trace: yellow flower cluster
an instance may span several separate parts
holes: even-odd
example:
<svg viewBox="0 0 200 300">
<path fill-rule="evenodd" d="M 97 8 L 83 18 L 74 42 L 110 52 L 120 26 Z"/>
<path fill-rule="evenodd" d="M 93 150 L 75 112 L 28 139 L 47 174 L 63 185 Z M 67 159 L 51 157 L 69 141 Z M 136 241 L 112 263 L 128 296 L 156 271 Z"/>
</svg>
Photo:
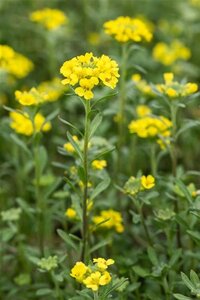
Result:
<svg viewBox="0 0 200 300">
<path fill-rule="evenodd" d="M 131 121 L 131 122 L 128 127 L 131 134 L 132 133 L 136 133 L 139 137 L 144 138 L 158 137 L 160 136 L 165 137 L 169 137 L 170 135 L 170 129 L 172 126 L 172 124 L 170 120 L 163 116 L 145 116 L 145 117 L 135 120 Z"/>
<path fill-rule="evenodd" d="M 104 55 L 97 57 L 93 56 L 93 53 L 87 53 L 84 55 L 78 56 L 71 59 L 65 62 L 64 63 L 61 68 L 60 71 L 63 76 L 66 77 L 62 82 L 65 86 L 66 85 L 76 86 L 75 92 L 78 96 L 82 97 L 86 100 L 91 100 L 94 96 L 92 91 L 94 87 L 101 83 L 108 87 L 114 89 L 117 83 L 119 75 L 118 71 L 119 69 L 117 63 L 113 60 L 111 60 L 108 56 Z"/>
<path fill-rule="evenodd" d="M 43 100 L 42 96 L 38 91 L 36 88 L 32 88 L 28 91 L 22 91 L 24 92 L 17 90 L 15 92 L 15 97 L 16 99 L 21 105 L 26 106 L 37 105 L 44 101 Z"/>
<path fill-rule="evenodd" d="M 68 19 L 65 14 L 61 11 L 57 9 L 45 8 L 44 9 L 35 11 L 30 14 L 30 20 L 34 22 L 42 24 L 47 30 L 54 30 L 63 25 L 67 23 Z"/>
<path fill-rule="evenodd" d="M 66 91 L 66 87 L 63 86 L 60 81 L 60 78 L 56 77 L 51 80 L 52 81 L 47 81 L 40 83 L 37 89 L 42 94 L 44 99 L 45 99 L 44 102 L 53 102 L 58 100 L 62 94 Z"/>
<path fill-rule="evenodd" d="M 104 23 L 104 25 L 105 33 L 112 36 L 119 42 L 126 42 L 130 41 L 139 42 L 145 41 L 150 42 L 152 38 L 152 33 L 149 25 L 144 21 L 138 18 L 134 18 L 121 16 L 117 18 L 118 19 L 108 21 Z"/>
<path fill-rule="evenodd" d="M 138 105 L 136 108 L 136 112 L 138 117 L 141 118 L 148 116 L 152 114 L 152 110 L 146 105 Z"/>
<path fill-rule="evenodd" d="M 97 170 L 101 170 L 105 168 L 107 165 L 107 164 L 106 160 L 94 160 L 92 163 L 92 165 L 93 169 Z"/>
<path fill-rule="evenodd" d="M 181 97 L 185 97 L 195 93 L 198 89 L 198 84 L 189 82 L 185 84 L 184 83 L 180 83 L 176 81 L 172 80 L 174 79 L 174 74 L 172 73 L 164 73 L 164 84 L 157 84 L 156 87 L 159 92 L 163 94 L 172 99 L 175 99 Z"/>
<path fill-rule="evenodd" d="M 23 135 L 30 136 L 34 134 L 36 132 L 43 131 L 45 132 L 50 130 L 51 128 L 51 124 L 50 122 L 46 122 L 45 118 L 42 114 L 38 113 L 35 116 L 33 122 L 32 121 L 27 113 L 11 112 L 10 111 L 10 116 L 11 120 L 10 127 L 18 133 Z"/>
<path fill-rule="evenodd" d="M 176 40 L 175 40 L 170 43 L 172 44 L 168 44 L 161 42 L 156 44 L 153 50 L 153 58 L 158 61 L 167 66 L 171 65 L 175 62 L 180 59 L 185 60 L 187 60 L 191 57 L 191 53 L 190 49 L 183 45 L 180 41 Z"/>
<path fill-rule="evenodd" d="M 101 211 L 100 215 L 96 216 L 93 217 L 93 223 L 94 221 L 95 225 L 99 225 L 99 227 L 109 229 L 115 228 L 116 232 L 121 233 L 124 231 L 124 227 L 122 224 L 122 216 L 120 212 L 110 209 L 109 210 L 105 210 Z"/>
<path fill-rule="evenodd" d="M 46 82 L 42 82 L 38 87 L 39 88 L 32 88 L 28 91 L 18 91 L 20 90 L 15 91 L 15 97 L 16 99 L 21 105 L 26 106 L 37 105 L 42 104 L 48 102 L 52 102 L 58 100 L 58 99 L 64 91 L 65 89 L 61 83 L 59 78 L 55 78 L 51 81 Z"/>
<path fill-rule="evenodd" d="M 10 47 L 6 45 L 0 45 L 0 71 L 1 69 L 4 71 L 9 74 L 13 75 L 18 78 L 22 78 L 28 75 L 33 68 L 33 64 L 29 59 L 17 52 L 16 52 Z"/>
<path fill-rule="evenodd" d="M 139 74 L 133 74 L 132 77 L 132 79 L 136 88 L 142 93 L 148 96 L 152 96 L 155 95 L 151 87 L 147 82 L 146 80 L 142 79 L 141 75 Z"/>
<path fill-rule="evenodd" d="M 144 176 L 144 175 L 138 178 L 133 177 L 135 176 L 131 176 L 125 184 L 124 186 L 124 190 L 126 194 L 130 194 L 130 195 L 134 196 L 141 191 L 146 190 L 152 189 L 155 185 L 155 178 L 151 175 Z"/>
<path fill-rule="evenodd" d="M 100 286 L 103 286 L 108 285 L 112 278 L 111 275 L 107 270 L 108 266 L 114 264 L 114 260 L 112 259 L 105 260 L 104 258 L 99 258 L 95 259 L 94 257 L 93 261 L 93 265 L 89 265 L 87 266 L 82 262 L 77 262 L 73 268 L 71 270 L 71 274 L 70 272 L 71 277 L 75 278 L 78 282 L 83 284 L 88 288 L 94 291 L 98 290 Z"/>
</svg>

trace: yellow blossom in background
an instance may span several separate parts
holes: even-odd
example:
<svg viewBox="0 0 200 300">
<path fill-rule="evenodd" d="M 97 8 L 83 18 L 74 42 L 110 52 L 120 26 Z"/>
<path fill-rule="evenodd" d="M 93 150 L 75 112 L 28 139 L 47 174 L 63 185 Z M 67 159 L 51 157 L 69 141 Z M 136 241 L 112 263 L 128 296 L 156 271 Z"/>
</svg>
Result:
<svg viewBox="0 0 200 300">
<path fill-rule="evenodd" d="M 150 115 L 152 112 L 152 110 L 146 105 L 138 105 L 136 108 L 136 110 L 137 116 L 142 118 L 143 117 Z"/>
<path fill-rule="evenodd" d="M 176 81 L 174 81 L 174 74 L 172 73 L 164 73 L 163 78 L 164 76 L 164 84 L 156 84 L 156 89 L 161 93 L 172 99 L 175 99 L 181 97 L 185 97 L 195 93 L 198 89 L 198 85 L 195 83 L 187 82 L 189 83 L 180 83 Z"/>
<path fill-rule="evenodd" d="M 71 219 L 74 219 L 77 215 L 76 211 L 72 208 L 68 208 L 65 213 L 66 216 Z"/>
<path fill-rule="evenodd" d="M 25 77 L 32 71 L 33 67 L 33 63 L 27 58 L 21 54 L 17 52 L 12 48 L 6 45 L 0 45 L 0 70 L 2 70 L 5 72 L 18 78 L 22 78 Z"/>
<path fill-rule="evenodd" d="M 36 105 L 40 104 L 41 100 L 42 100 L 42 96 L 38 91 L 36 88 L 32 88 L 28 91 L 18 91 L 20 90 L 15 91 L 15 97 L 16 99 L 21 105 L 26 106 Z"/>
<path fill-rule="evenodd" d="M 39 92 L 43 95 L 43 102 L 53 102 L 58 100 L 62 94 L 66 91 L 66 87 L 63 86 L 60 81 L 60 78 L 54 77 L 51 81 L 47 81 L 40 83 L 38 87 L 37 88 Z"/>
<path fill-rule="evenodd" d="M 118 71 L 119 69 L 117 63 L 113 60 L 111 60 L 108 56 L 104 55 L 100 57 L 96 57 L 91 53 L 87 53 L 84 55 L 78 56 L 71 59 L 72 60 L 65 61 L 60 70 L 61 74 L 66 78 L 62 80 L 63 85 L 68 85 L 75 86 L 75 92 L 78 96 L 82 97 L 86 100 L 91 100 L 94 96 L 93 91 L 92 91 L 94 87 L 101 83 L 106 86 L 113 89 L 117 85 L 119 75 Z"/>
<path fill-rule="evenodd" d="M 100 224 L 99 227 L 108 229 L 112 229 L 112 228 L 116 230 L 116 232 L 120 233 L 124 231 L 124 227 L 122 224 L 122 216 L 120 212 L 110 209 L 109 210 L 105 210 L 101 211 L 100 215 L 98 215 L 93 217 L 93 221 L 96 225 Z"/>
<path fill-rule="evenodd" d="M 94 160 L 92 163 L 92 165 L 93 169 L 100 170 L 104 169 L 107 165 L 107 164 L 106 160 Z"/>
<path fill-rule="evenodd" d="M 172 124 L 170 120 L 163 116 L 145 116 L 142 118 L 140 118 L 136 120 L 131 121 L 131 122 L 128 127 L 130 132 L 130 133 L 137 134 L 140 138 L 144 138 L 157 137 L 160 135 L 165 136 L 163 137 L 170 136 L 170 129 L 172 126 Z"/>
<path fill-rule="evenodd" d="M 95 32 L 91 32 L 91 34 L 90 32 L 87 38 L 89 43 L 90 44 L 96 46 L 100 44 L 100 39 L 101 41 L 99 33 Z"/>
<path fill-rule="evenodd" d="M 134 85 L 136 88 L 137 89 L 142 93 L 148 96 L 152 96 L 155 95 L 155 94 L 152 89 L 152 87 L 148 84 L 146 80 L 142 79 L 141 75 L 137 73 L 132 75 L 132 79 L 134 83 Z"/>
<path fill-rule="evenodd" d="M 155 178 L 151 175 L 147 175 L 149 176 L 142 176 L 141 179 L 141 183 L 143 188 L 146 189 L 150 189 L 154 187 L 155 185 Z"/>
<path fill-rule="evenodd" d="M 168 44 L 162 42 L 158 43 L 157 43 L 153 49 L 153 58 L 158 61 L 167 66 L 171 65 L 177 61 L 178 60 L 187 60 L 191 57 L 191 53 L 190 49 L 183 45 L 180 41 L 176 40 L 175 40 Z"/>
<path fill-rule="evenodd" d="M 114 260 L 112 259 L 105 260 L 104 258 L 95 258 L 94 257 L 93 262 L 95 264 L 86 266 L 85 264 L 81 262 L 77 262 L 75 265 L 71 270 L 71 271 L 70 275 L 74 278 L 79 282 L 85 285 L 85 286 L 93 291 L 97 291 L 101 285 L 102 286 L 107 285 L 112 279 L 111 275 L 107 270 L 108 267 L 114 263 Z"/>
<path fill-rule="evenodd" d="M 151 29 L 147 22 L 144 21 L 139 18 L 134 18 L 121 16 L 114 20 L 110 20 L 104 23 L 104 27 L 105 33 L 112 36 L 119 42 L 126 42 L 130 41 L 139 42 L 145 41 L 150 42 L 152 38 L 152 34 Z"/>
<path fill-rule="evenodd" d="M 70 276 L 74 278 L 79 282 L 81 283 L 83 281 L 84 277 L 84 276 L 88 270 L 88 267 L 82 262 L 77 262 L 73 268 L 71 270 Z"/>
<path fill-rule="evenodd" d="M 68 142 L 63 145 L 65 146 L 63 146 L 66 151 L 70 153 L 74 153 L 75 151 L 74 146 L 69 142 Z M 75 136 L 72 137 L 75 142 L 78 142 L 79 141 L 77 136 L 73 135 Z"/>
<path fill-rule="evenodd" d="M 51 128 L 51 124 L 50 122 L 46 122 L 45 118 L 42 114 L 38 113 L 35 116 L 33 122 L 31 120 L 28 114 L 26 113 L 22 113 L 24 114 L 17 112 L 10 112 L 10 117 L 11 121 L 10 123 L 10 127 L 18 133 L 21 134 L 28 136 L 30 136 L 34 134 L 36 132 L 43 131 L 45 132 L 50 130 Z"/>
<path fill-rule="evenodd" d="M 97 266 L 99 269 L 103 270 L 103 271 L 107 269 L 109 265 L 111 265 L 115 263 L 116 262 L 112 259 L 105 260 L 104 258 L 94 258 L 93 261 Z"/>
<path fill-rule="evenodd" d="M 44 26 L 47 30 L 54 30 L 67 23 L 68 22 L 68 18 L 67 17 L 61 10 L 48 8 L 46 8 L 39 10 L 35 11 L 30 14 L 30 20 L 34 22 L 39 23 Z"/>
</svg>

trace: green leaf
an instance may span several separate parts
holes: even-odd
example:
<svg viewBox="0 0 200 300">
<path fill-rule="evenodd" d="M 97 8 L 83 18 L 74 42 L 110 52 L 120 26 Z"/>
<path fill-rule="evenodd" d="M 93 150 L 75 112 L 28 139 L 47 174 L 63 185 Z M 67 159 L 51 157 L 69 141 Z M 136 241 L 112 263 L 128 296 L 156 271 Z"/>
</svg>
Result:
<svg viewBox="0 0 200 300">
<path fill-rule="evenodd" d="M 192 300 L 192 298 L 179 294 L 173 294 L 174 297 L 179 300 Z"/>
<path fill-rule="evenodd" d="M 64 240 L 69 247 L 75 249 L 73 250 L 77 250 L 77 246 L 76 245 L 69 236 L 68 234 L 67 236 L 67 233 L 60 229 L 57 229 L 57 232 L 60 237 Z"/>
<path fill-rule="evenodd" d="M 75 141 L 74 140 L 72 136 L 69 132 L 67 132 L 67 136 L 70 142 L 73 146 L 77 154 L 80 158 L 83 163 L 83 155 L 79 146 L 77 142 Z"/>
<path fill-rule="evenodd" d="M 26 144 L 20 139 L 19 139 L 17 135 L 13 134 L 10 134 L 10 136 L 14 143 L 18 145 L 23 151 L 29 155 L 29 157 L 31 156 L 31 152 L 28 148 Z"/>
<path fill-rule="evenodd" d="M 200 241 L 200 233 L 196 231 L 187 230 L 187 232 L 197 243 L 198 241 L 198 245 Z"/>
<path fill-rule="evenodd" d="M 36 293 L 37 296 L 43 296 L 51 294 L 53 291 L 51 289 L 45 288 L 43 289 L 39 289 Z"/>
<path fill-rule="evenodd" d="M 71 127 L 72 128 L 83 137 L 83 135 L 78 128 L 71 123 L 66 120 L 65 120 L 59 116 L 58 117 L 58 118 L 62 123 L 67 125 Z"/>
<path fill-rule="evenodd" d="M 148 247 L 147 251 L 149 259 L 150 259 L 151 263 L 155 266 L 157 266 L 159 263 L 157 257 L 157 255 L 155 251 L 152 247 Z"/>
<path fill-rule="evenodd" d="M 143 268 L 139 266 L 134 266 L 133 269 L 134 272 L 141 277 L 144 278 L 150 275 L 148 271 Z"/>
<path fill-rule="evenodd" d="M 182 193 L 183 193 L 189 204 L 192 204 L 193 203 L 193 199 L 191 194 L 190 193 L 187 188 L 180 179 L 176 179 L 176 180 L 175 182 L 180 189 Z"/>
<path fill-rule="evenodd" d="M 94 134 L 101 123 L 102 119 L 102 114 L 100 113 L 98 113 L 92 121 L 90 125 L 89 138 L 90 139 Z"/>
<path fill-rule="evenodd" d="M 60 110 L 58 107 L 56 110 L 55 110 L 47 116 L 44 124 L 48 122 L 49 121 L 53 120 L 58 114 Z"/>
<path fill-rule="evenodd" d="M 195 286 L 194 285 L 187 276 L 187 275 L 182 272 L 181 273 L 181 277 L 186 286 L 192 291 L 195 290 Z"/>
<path fill-rule="evenodd" d="M 47 152 L 44 146 L 40 146 L 39 148 L 35 150 L 36 152 L 36 161 L 37 167 L 39 171 L 40 176 L 42 175 L 48 160 L 48 157 Z"/>
<path fill-rule="evenodd" d="M 91 248 L 89 252 L 92 253 L 97 250 L 107 245 L 111 242 L 110 240 L 106 240 L 104 241 L 105 240 L 101 241 Z"/>
<path fill-rule="evenodd" d="M 90 199 L 93 200 L 102 192 L 109 186 L 110 182 L 110 178 L 108 177 L 106 177 L 103 181 L 99 183 L 93 191 L 91 195 Z"/>
<path fill-rule="evenodd" d="M 192 282 L 195 286 L 198 285 L 199 285 L 200 281 L 200 280 L 197 274 L 194 270 L 191 270 L 190 273 L 190 278 Z"/>
<path fill-rule="evenodd" d="M 172 256 L 169 262 L 170 267 L 173 267 L 177 262 L 182 253 L 182 249 L 177 249 Z"/>
<path fill-rule="evenodd" d="M 183 125 L 182 126 L 178 131 L 175 136 L 175 138 L 176 140 L 179 136 L 180 135 L 184 132 L 193 127 L 200 126 L 200 121 L 194 120 L 186 120 L 186 123 Z"/>
</svg>

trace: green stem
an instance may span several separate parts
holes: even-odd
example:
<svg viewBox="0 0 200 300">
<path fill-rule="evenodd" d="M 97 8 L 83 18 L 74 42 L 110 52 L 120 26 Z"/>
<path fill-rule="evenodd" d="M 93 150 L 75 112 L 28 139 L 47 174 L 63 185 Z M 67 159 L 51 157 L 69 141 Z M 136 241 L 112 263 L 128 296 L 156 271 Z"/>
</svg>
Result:
<svg viewBox="0 0 200 300">
<path fill-rule="evenodd" d="M 157 172 L 157 168 L 156 153 L 156 147 L 155 147 L 156 145 L 152 143 L 151 146 L 151 172 L 154 177 L 156 176 Z"/>
<path fill-rule="evenodd" d="M 141 219 L 141 223 L 143 227 L 146 237 L 147 240 L 149 245 L 152 246 L 153 246 L 153 242 L 150 235 L 145 219 L 144 213 L 143 210 L 143 205 L 138 204 L 136 199 L 134 199 L 132 198 L 134 202 L 136 208 L 139 214 Z"/>
<path fill-rule="evenodd" d="M 172 163 L 172 173 L 174 178 L 178 177 L 177 176 L 177 161 L 176 142 L 176 138 L 177 124 L 176 126 L 177 110 L 179 108 L 172 103 L 170 107 L 171 111 L 172 130 L 172 136 L 171 151 L 170 151 Z M 182 243 L 181 242 L 181 237 L 180 226 L 181 225 L 177 224 L 176 236 L 177 242 L 177 246 L 180 247 L 181 247 Z M 179 211 L 178 203 L 178 199 L 176 198 L 174 205 L 174 209 L 176 213 L 177 215 Z"/>
<path fill-rule="evenodd" d="M 35 190 L 37 205 L 38 223 L 38 230 L 39 232 L 38 237 L 39 241 L 39 245 L 41 256 L 44 256 L 44 226 L 43 221 L 44 217 L 43 215 L 44 211 L 44 207 L 43 203 L 42 198 L 40 187 L 40 169 L 39 150 L 39 143 L 37 140 L 36 145 L 34 150 L 35 168 Z"/>
<path fill-rule="evenodd" d="M 81 255 L 81 259 L 84 263 L 85 262 L 86 258 L 86 252 L 88 241 L 88 222 L 87 209 L 88 189 L 88 150 L 89 134 L 90 116 L 89 118 L 90 112 L 90 102 L 86 100 L 85 107 L 85 122 L 84 141 L 83 160 L 84 175 L 85 175 L 83 194 L 83 206 L 82 225 L 82 239 L 83 243 Z"/>
<path fill-rule="evenodd" d="M 94 292 L 94 300 L 99 300 L 98 293 L 98 291 Z"/>
<path fill-rule="evenodd" d="M 58 281 L 55 277 L 55 275 L 54 271 L 51 271 L 51 276 L 55 287 L 56 293 L 56 299 L 61 300 L 63 300 L 64 299 L 62 295 L 62 294 Z"/>
<path fill-rule="evenodd" d="M 118 134 L 119 138 L 118 143 L 118 161 L 117 165 L 118 167 L 117 174 L 119 174 L 121 170 L 122 164 L 122 157 L 121 157 L 123 145 L 125 144 L 125 132 L 126 117 L 125 113 L 126 103 L 126 81 L 127 65 L 128 53 L 127 44 L 125 43 L 122 47 L 122 56 L 121 73 L 120 78 L 119 107 L 119 111 L 118 130 Z"/>
</svg>

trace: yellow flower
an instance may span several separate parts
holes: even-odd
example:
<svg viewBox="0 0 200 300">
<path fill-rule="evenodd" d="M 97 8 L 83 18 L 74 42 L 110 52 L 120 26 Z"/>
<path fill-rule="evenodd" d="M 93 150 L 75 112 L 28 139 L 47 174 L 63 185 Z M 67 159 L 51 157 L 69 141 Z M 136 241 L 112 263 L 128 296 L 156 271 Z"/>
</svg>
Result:
<svg viewBox="0 0 200 300">
<path fill-rule="evenodd" d="M 97 291 L 99 288 L 99 286 L 103 286 L 108 284 L 111 280 L 111 276 L 110 275 L 107 271 L 102 274 L 98 271 L 91 273 L 87 278 L 83 280 L 83 282 L 86 286 L 88 288 L 92 289 L 93 291 Z"/>
<path fill-rule="evenodd" d="M 148 23 L 138 18 L 133 18 L 121 16 L 117 18 L 118 19 L 108 21 L 104 23 L 104 25 L 105 33 L 112 36 L 119 42 L 125 42 L 129 41 L 140 42 L 145 41 L 150 42 L 152 38 L 152 33 L 150 27 Z"/>
<path fill-rule="evenodd" d="M 175 40 L 170 44 L 160 43 L 156 44 L 156 45 L 153 50 L 153 55 L 154 59 L 158 61 L 167 66 L 170 65 L 171 65 L 175 62 L 180 59 L 184 60 L 188 60 L 190 58 L 191 54 L 191 53 L 190 49 L 184 46 L 180 41 Z"/>
<path fill-rule="evenodd" d="M 94 160 L 92 163 L 92 165 L 93 169 L 100 170 L 104 169 L 107 165 L 107 164 L 106 160 Z"/>
<path fill-rule="evenodd" d="M 151 175 L 147 175 L 149 176 L 142 176 L 141 179 L 141 183 L 143 188 L 146 189 L 150 189 L 154 187 L 155 185 L 155 178 Z"/>
<path fill-rule="evenodd" d="M 93 217 L 93 222 L 98 226 L 102 228 L 111 229 L 113 228 L 117 231 L 115 232 L 121 233 L 124 231 L 124 227 L 122 224 L 122 216 L 120 212 L 109 209 L 111 210 L 105 210 L 101 211 L 100 215 L 98 215 Z"/>
<path fill-rule="evenodd" d="M 40 103 L 42 98 L 42 95 L 38 92 L 36 88 L 31 88 L 30 91 L 26 91 L 22 92 L 18 90 L 16 91 L 15 92 L 15 97 L 18 102 L 22 105 L 27 106 L 36 105 Z"/>
<path fill-rule="evenodd" d="M 76 262 L 75 266 L 71 269 L 71 271 L 70 276 L 74 278 L 79 282 L 81 283 L 83 281 L 84 277 L 84 276 L 88 270 L 88 267 L 82 262 Z"/>
<path fill-rule="evenodd" d="M 52 102 L 57 101 L 60 97 L 65 91 L 66 89 L 61 83 L 59 78 L 56 77 L 51 80 L 52 81 L 47 81 L 40 83 L 40 84 L 37 88 L 39 92 L 43 95 L 43 102 Z"/>
<path fill-rule="evenodd" d="M 132 121 L 131 122 L 128 127 L 130 132 L 130 133 L 139 135 L 138 136 L 138 137 L 143 138 L 160 138 L 155 141 L 160 145 L 161 149 L 165 149 L 165 144 L 169 144 L 170 142 L 170 138 L 171 132 L 170 130 L 172 126 L 172 122 L 170 120 L 163 116 L 148 116 L 148 115 Z"/>
<path fill-rule="evenodd" d="M 90 266 L 92 265 L 87 266 L 83 263 L 81 262 L 77 262 L 73 268 L 72 267 L 70 275 L 76 279 L 79 282 L 83 284 L 88 288 L 94 290 L 92 291 L 97 291 L 101 285 L 102 286 L 107 285 L 111 280 L 112 279 L 110 274 L 107 270 L 108 266 L 113 264 L 114 260 L 110 259 L 106 260 L 103 258 L 96 258 L 98 259 L 93 259 L 93 261 L 94 265 Z"/>
<path fill-rule="evenodd" d="M 33 68 L 33 63 L 27 58 L 19 53 L 15 52 L 12 48 L 6 45 L 0 45 L 0 69 L 1 69 L 9 74 L 13 75 L 18 78 L 22 78 L 28 75 Z"/>
<path fill-rule="evenodd" d="M 68 218 L 73 219 L 75 218 L 77 214 L 75 210 L 72 208 L 68 208 L 65 213 L 65 214 Z"/>
<path fill-rule="evenodd" d="M 67 152 L 74 153 L 75 151 L 74 147 L 70 142 L 66 142 L 68 143 L 65 143 L 63 147 L 64 147 L 64 148 Z M 74 136 L 72 137 L 75 142 L 78 142 L 79 141 L 77 136 Z"/>
<path fill-rule="evenodd" d="M 111 60 L 108 56 L 104 55 L 100 57 L 96 57 L 91 53 L 86 53 L 85 55 L 81 55 L 71 59 L 71 60 L 64 62 L 60 70 L 61 74 L 66 78 L 62 80 L 62 84 L 67 85 L 75 86 L 75 92 L 78 96 L 82 97 L 86 100 L 91 100 L 94 96 L 93 91 L 92 91 L 94 87 L 101 83 L 113 89 L 117 85 L 119 75 L 118 72 L 119 69 L 117 63 L 113 60 Z"/>
<path fill-rule="evenodd" d="M 132 75 L 132 79 L 134 83 L 135 88 L 141 92 L 142 93 L 148 96 L 154 96 L 155 93 L 154 92 L 152 89 L 152 87 L 148 84 L 146 80 L 142 79 L 141 75 L 136 73 Z"/>
<path fill-rule="evenodd" d="M 66 24 L 68 20 L 68 19 L 65 14 L 61 11 L 57 9 L 45 8 L 44 9 L 35 11 L 30 14 L 30 20 L 34 22 L 42 24 L 47 30 L 52 30 L 56 29 L 62 25 Z"/>
<path fill-rule="evenodd" d="M 10 111 L 10 116 L 11 120 L 10 127 L 16 131 L 17 133 L 22 134 L 28 136 L 30 136 L 36 132 L 40 131 L 44 131 L 45 132 L 50 130 L 51 128 L 51 123 L 46 121 L 44 117 L 44 116 L 39 113 L 36 114 L 32 123 L 31 119 L 27 113 L 11 112 Z"/>
<path fill-rule="evenodd" d="M 138 105 L 136 108 L 136 112 L 139 118 L 140 117 L 144 117 L 150 115 L 152 112 L 150 108 L 146 105 Z"/>
<path fill-rule="evenodd" d="M 89 34 L 87 38 L 89 43 L 92 45 L 96 46 L 100 44 L 100 35 L 96 32 L 93 32 L 89 33 Z"/>
<path fill-rule="evenodd" d="M 171 99 L 176 99 L 180 97 L 185 97 L 195 93 L 198 89 L 198 84 L 189 82 L 185 84 L 184 83 L 180 83 L 176 81 L 174 81 L 174 77 L 173 73 L 164 73 L 163 78 L 164 76 L 164 84 L 157 84 L 156 87 L 159 92 L 167 96 Z"/>
<path fill-rule="evenodd" d="M 100 270 L 105 271 L 108 267 L 110 265 L 114 264 L 114 260 L 112 259 L 105 260 L 104 258 L 94 258 L 93 261 Z"/>
</svg>

